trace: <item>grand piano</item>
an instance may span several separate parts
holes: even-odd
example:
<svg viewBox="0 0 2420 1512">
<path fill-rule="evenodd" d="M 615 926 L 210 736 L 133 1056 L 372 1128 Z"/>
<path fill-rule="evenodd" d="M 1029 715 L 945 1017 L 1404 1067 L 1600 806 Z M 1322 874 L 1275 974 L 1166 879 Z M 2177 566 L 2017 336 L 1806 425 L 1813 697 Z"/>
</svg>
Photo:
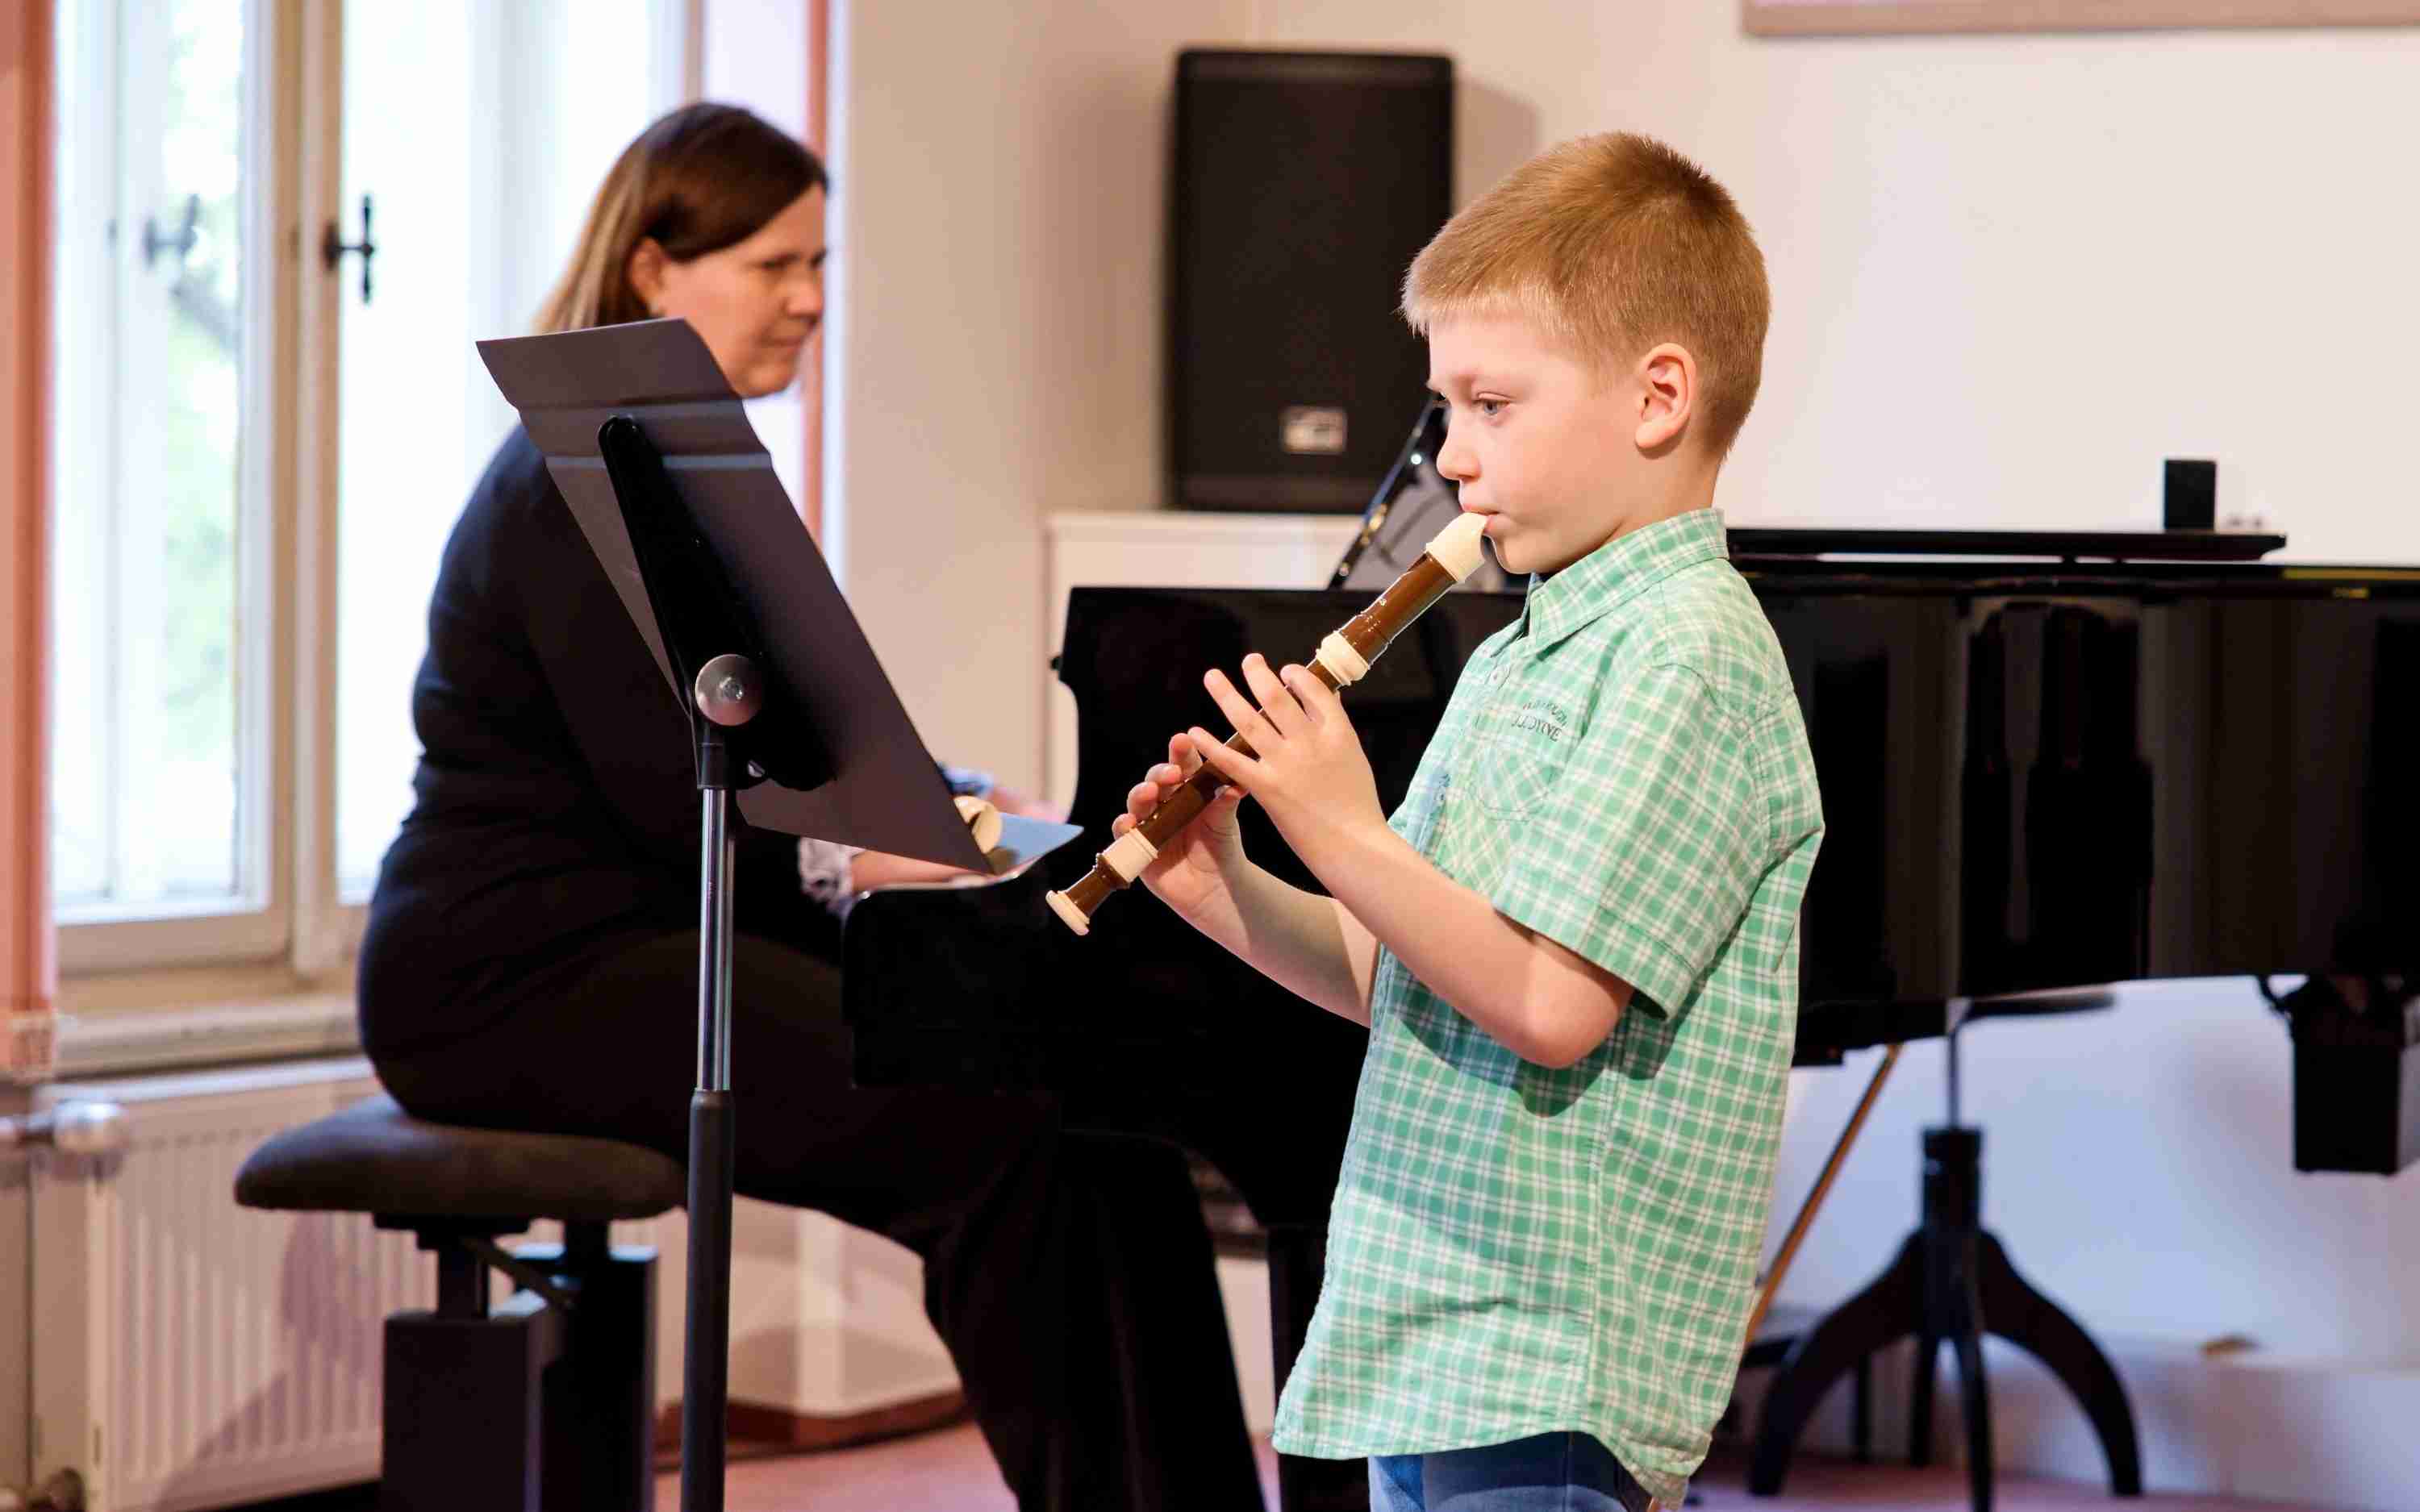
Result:
<svg viewBox="0 0 2420 1512">
<path fill-rule="evenodd" d="M 1854 1049 L 1944 1033 L 1968 1018 L 2067 1005 L 2061 992 L 2154 978 L 2253 977 L 2292 1020 L 2298 1166 L 2394 1172 L 2420 1153 L 2420 571 L 2146 558 L 2177 552 L 2184 537 L 1901 538 L 1739 531 L 1731 543 L 1788 655 L 1820 775 L 1829 831 L 1805 901 L 1799 1063 L 1832 1066 Z M 1312 1300 L 1364 1032 L 1290 997 L 1194 934 L 1139 887 L 1109 903 L 1089 938 L 1072 937 L 1042 901 L 1088 868 L 1130 785 L 1187 724 L 1222 729 L 1199 676 L 1252 650 L 1296 660 L 1371 598 L 1366 591 L 1076 589 L 1056 671 L 1077 700 L 1079 779 L 1070 817 L 1090 832 L 1029 873 L 983 887 L 876 891 L 859 903 L 846 928 L 845 992 L 861 1082 L 1056 1089 L 1083 1126 L 1174 1141 L 1217 1166 L 1268 1231 L 1279 1378 L 1295 1357 Z M 1825 1386 L 1889 1335 L 1914 1332 L 1971 1349 L 1977 1329 L 2009 1333 L 2053 1364 L 2101 1428 L 2117 1490 L 2139 1485 L 2122 1394 L 2048 1318 L 2029 1336 L 1981 1251 L 1969 1176 L 1928 1199 L 1912 1265 L 1793 1343 L 1768 1399 L 1751 1489 L 1776 1490 L 1797 1427 Z M 1348 695 L 1388 806 L 1399 801 L 1466 657 L 1519 611 L 1517 594 L 1457 592 L 1427 613 Z M 1364 1504 L 1360 1468 L 1284 1459 L 1279 1477 L 1286 1508 Z M 1946 1274 L 1968 1316 L 1910 1319 L 1926 1263 Z M 1259 861 L 1309 885 L 1264 818 L 1245 806 L 1246 846 Z M 1965 1385 L 1971 1431 L 1984 1395 L 1978 1362 Z M 1989 1505 L 1988 1452 L 1976 1498 Z"/>
</svg>

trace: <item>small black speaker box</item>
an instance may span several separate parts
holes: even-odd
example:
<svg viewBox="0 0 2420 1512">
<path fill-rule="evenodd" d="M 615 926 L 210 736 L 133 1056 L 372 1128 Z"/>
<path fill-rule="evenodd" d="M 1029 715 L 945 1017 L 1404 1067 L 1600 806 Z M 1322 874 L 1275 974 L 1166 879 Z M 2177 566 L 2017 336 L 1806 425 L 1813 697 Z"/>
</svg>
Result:
<svg viewBox="0 0 2420 1512">
<path fill-rule="evenodd" d="M 2208 531 L 2215 528 L 2215 460 L 2203 459 L 2169 459 L 2164 461 L 2164 522 L 2165 529 Z"/>
<path fill-rule="evenodd" d="M 1387 471 L 1425 391 L 1426 350 L 1396 314 L 1407 264 L 1451 213 L 1452 64 L 1446 56 L 1193 50 L 1178 56 L 1171 224 L 1168 385 L 1172 494 L 1179 506 L 1210 509 L 1358 512 Z"/>
</svg>

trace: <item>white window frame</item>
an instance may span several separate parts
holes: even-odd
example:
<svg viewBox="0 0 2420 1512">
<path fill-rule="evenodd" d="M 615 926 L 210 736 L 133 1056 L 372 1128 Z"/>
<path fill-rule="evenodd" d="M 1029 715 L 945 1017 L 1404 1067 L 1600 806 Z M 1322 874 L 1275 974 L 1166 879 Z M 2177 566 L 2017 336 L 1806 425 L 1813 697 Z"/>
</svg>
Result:
<svg viewBox="0 0 2420 1512">
<path fill-rule="evenodd" d="M 63 1062 L 78 1060 L 74 1018 L 122 1026 L 125 1009 L 180 1009 L 344 992 L 305 1026 L 249 1031 L 248 1054 L 321 1045 L 337 1012 L 350 1020 L 349 971 L 366 918 L 366 903 L 342 897 L 336 870 L 339 332 L 342 301 L 360 277 L 356 260 L 322 267 L 320 234 L 333 221 L 349 239 L 358 236 L 358 209 L 343 207 L 343 0 L 246 0 L 245 167 L 259 188 L 244 199 L 244 347 L 237 594 L 245 616 L 239 671 L 240 831 L 250 897 L 195 906 L 61 910 L 58 933 Z M 659 13 L 659 86 L 698 97 L 704 0 L 672 0 Z M 107 1062 L 210 1058 L 203 1046 L 164 1050 L 147 1041 L 101 1057 Z M 63 78 L 57 98 L 80 120 L 110 107 L 95 91 Z"/>
<path fill-rule="evenodd" d="M 294 446 L 286 371 L 277 359 L 285 345 L 293 260 L 274 232 L 291 220 L 289 182 L 273 171 L 260 192 L 242 199 L 243 342 L 240 402 L 243 440 L 238 462 L 236 594 L 244 615 L 237 669 L 239 895 L 231 899 L 134 905 L 97 904 L 59 910 L 58 961 L 62 974 L 70 977 L 159 966 L 274 958 L 289 945 L 293 889 L 278 794 L 291 757 L 280 651 L 287 617 L 281 591 L 285 493 L 277 487 L 277 464 Z M 279 129 L 280 103 L 292 90 L 281 42 L 296 0 L 246 0 L 243 124 L 247 151 L 283 157 L 289 134 Z M 99 140 L 115 131 L 115 87 L 91 88 L 89 80 L 61 80 L 63 140 Z M 54 471 L 93 454 L 95 439 L 62 435 L 53 452 Z M 89 338 L 75 328 L 78 301 L 66 300 L 56 340 Z M 62 225 L 74 199 L 62 189 Z M 60 267 L 63 287 L 71 270 Z"/>
</svg>

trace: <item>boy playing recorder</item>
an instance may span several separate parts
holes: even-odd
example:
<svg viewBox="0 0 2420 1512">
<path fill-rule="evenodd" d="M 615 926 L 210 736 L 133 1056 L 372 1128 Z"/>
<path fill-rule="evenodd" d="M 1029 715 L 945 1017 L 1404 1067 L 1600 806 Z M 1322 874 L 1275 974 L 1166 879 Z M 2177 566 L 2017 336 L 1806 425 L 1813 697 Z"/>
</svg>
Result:
<svg viewBox="0 0 2420 1512">
<path fill-rule="evenodd" d="M 1530 574 L 1524 614 L 1471 656 L 1403 805 L 1388 820 L 1342 702 L 1302 668 L 1245 660 L 1247 696 L 1214 670 L 1209 691 L 1259 754 L 1241 757 L 1197 727 L 1131 792 L 1123 834 L 1203 758 L 1231 785 L 1142 874 L 1147 887 L 1188 921 L 1283 985 L 1373 1031 L 1331 1219 L 1326 1285 L 1277 1417 L 1278 1448 L 1325 1458 L 1369 1457 L 1373 1509 L 1678 1508 L 1734 1381 L 1767 1215 L 1795 1022 L 1798 906 L 1823 830 L 1814 772 L 1788 670 L 1760 605 L 1731 564 L 1713 502 L 1717 472 L 1757 391 L 1770 301 L 1760 252 L 1728 193 L 1670 148 L 1626 132 L 1574 140 L 1536 157 L 1448 223 L 1410 268 L 1403 310 L 1431 346 L 1431 384 L 1450 405 L 1450 437 L 1437 460 L 1510 572 Z M 1289 887 L 1243 856 L 1233 816 L 1244 795 L 1259 802 L 1330 897 Z"/>
</svg>

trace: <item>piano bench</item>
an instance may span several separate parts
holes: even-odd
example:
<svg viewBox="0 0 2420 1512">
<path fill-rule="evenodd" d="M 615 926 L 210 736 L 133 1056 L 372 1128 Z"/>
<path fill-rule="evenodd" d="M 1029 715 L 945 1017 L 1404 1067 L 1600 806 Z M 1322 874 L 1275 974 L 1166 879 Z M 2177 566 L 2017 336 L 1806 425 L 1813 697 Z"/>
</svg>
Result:
<svg viewBox="0 0 2420 1512">
<path fill-rule="evenodd" d="M 234 1183 L 238 1204 L 259 1210 L 369 1212 L 379 1227 L 409 1231 L 438 1258 L 436 1308 L 396 1312 L 384 1321 L 381 1507 L 386 1512 L 450 1512 L 459 1507 L 644 1512 L 653 1503 L 654 1251 L 611 1248 L 609 1222 L 654 1217 L 684 1201 L 684 1168 L 659 1152 L 606 1139 L 451 1126 L 414 1119 L 382 1095 L 273 1136 L 248 1156 Z M 506 1251 L 494 1242 L 545 1217 L 563 1221 L 565 1243 Z M 521 1289 L 490 1308 L 489 1269 L 509 1274 Z"/>
</svg>

